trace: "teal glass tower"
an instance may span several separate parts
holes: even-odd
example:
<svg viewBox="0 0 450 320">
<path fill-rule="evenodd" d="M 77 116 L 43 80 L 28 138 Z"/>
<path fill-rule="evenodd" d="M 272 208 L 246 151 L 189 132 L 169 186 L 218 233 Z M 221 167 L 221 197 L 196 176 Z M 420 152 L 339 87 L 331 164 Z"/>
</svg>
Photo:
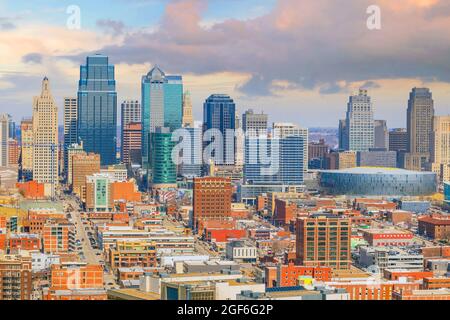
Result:
<svg viewBox="0 0 450 320">
<path fill-rule="evenodd" d="M 165 74 L 162 70 L 155 66 L 148 74 L 142 77 L 141 87 L 142 101 L 141 99 L 142 109 L 142 166 L 144 170 L 151 170 L 150 164 L 151 156 L 149 147 L 150 138 L 150 134 L 155 132 L 157 127 L 164 128 L 168 128 L 171 132 L 182 127 L 182 112 L 183 90 L 182 77 L 177 75 L 170 76 Z"/>
<path fill-rule="evenodd" d="M 172 151 L 175 146 L 175 142 L 172 139 L 172 134 L 169 128 L 156 127 L 155 132 L 150 133 L 150 152 L 151 156 L 150 164 L 152 169 L 150 183 L 152 188 L 162 189 L 175 188 L 177 180 L 177 172 L 175 163 L 172 160 Z"/>
<path fill-rule="evenodd" d="M 110 65 L 107 56 L 101 55 L 95 55 L 93 56 L 87 56 L 86 65 L 80 66 L 80 76 L 78 94 L 78 140 L 83 143 L 83 147 L 86 152 L 91 152 L 101 155 L 101 165 L 110 165 L 116 163 L 117 125 L 117 97 L 114 65 Z"/>
</svg>

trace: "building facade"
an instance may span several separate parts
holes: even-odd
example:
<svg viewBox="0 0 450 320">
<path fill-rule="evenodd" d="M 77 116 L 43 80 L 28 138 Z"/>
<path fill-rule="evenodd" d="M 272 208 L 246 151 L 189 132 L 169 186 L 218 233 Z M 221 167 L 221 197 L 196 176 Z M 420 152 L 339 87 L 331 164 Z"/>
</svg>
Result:
<svg viewBox="0 0 450 320">
<path fill-rule="evenodd" d="M 116 164 L 117 132 L 117 97 L 114 65 L 109 64 L 109 60 L 107 56 L 99 55 L 87 56 L 86 65 L 80 66 L 80 77 L 78 91 L 78 139 L 83 145 L 85 151 L 91 153 L 95 153 L 100 155 L 102 165 Z"/>
<path fill-rule="evenodd" d="M 64 100 L 64 172 L 67 178 L 68 168 L 68 147 L 78 142 L 77 126 L 78 112 L 78 105 L 76 97 L 65 97 Z"/>
<path fill-rule="evenodd" d="M 34 97 L 33 104 L 33 164 L 32 168 L 33 174 L 33 179 L 39 183 L 45 183 L 50 189 L 50 195 L 54 198 L 58 182 L 59 165 L 58 158 L 58 110 L 50 90 L 49 81 L 46 76 L 42 82 L 42 90 L 40 96 Z"/>
</svg>

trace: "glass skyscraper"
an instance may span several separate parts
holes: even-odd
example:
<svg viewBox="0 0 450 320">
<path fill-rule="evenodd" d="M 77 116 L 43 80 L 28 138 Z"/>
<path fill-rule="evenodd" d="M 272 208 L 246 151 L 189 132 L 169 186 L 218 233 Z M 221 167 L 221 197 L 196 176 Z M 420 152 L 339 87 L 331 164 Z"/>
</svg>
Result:
<svg viewBox="0 0 450 320">
<path fill-rule="evenodd" d="M 157 127 L 167 127 L 172 131 L 182 127 L 183 86 L 182 81 L 182 77 L 178 75 L 166 75 L 162 70 L 155 66 L 148 74 L 142 77 L 141 87 L 142 101 L 142 160 L 144 169 L 149 169 L 148 165 L 150 161 L 149 146 L 150 133 L 155 132 Z"/>
<path fill-rule="evenodd" d="M 150 182 L 152 188 L 175 188 L 177 180 L 177 172 L 176 165 L 172 160 L 172 151 L 175 146 L 175 142 L 172 139 L 172 134 L 169 128 L 156 127 L 155 132 L 150 133 L 150 150 L 151 158 L 150 164 L 152 169 Z"/>
<path fill-rule="evenodd" d="M 117 97 L 114 65 L 110 65 L 107 56 L 101 55 L 96 55 L 92 56 L 87 56 L 86 65 L 80 66 L 80 76 L 78 94 L 78 139 L 82 142 L 85 151 L 99 154 L 101 157 L 101 165 L 110 165 L 116 163 L 117 126 Z"/>
<path fill-rule="evenodd" d="M 246 184 L 263 185 L 302 185 L 304 181 L 304 147 L 305 139 L 301 136 L 271 137 L 254 135 L 246 137 L 245 142 L 244 180 Z"/>
<path fill-rule="evenodd" d="M 207 98 L 204 104 L 203 113 L 204 130 L 217 129 L 222 133 L 224 139 L 222 155 L 222 160 L 219 159 L 215 164 L 221 165 L 222 164 L 234 164 L 235 156 L 235 149 L 234 132 L 232 141 L 228 141 L 226 134 L 227 129 L 236 130 L 236 106 L 233 100 L 228 95 L 218 94 L 214 94 Z"/>
</svg>

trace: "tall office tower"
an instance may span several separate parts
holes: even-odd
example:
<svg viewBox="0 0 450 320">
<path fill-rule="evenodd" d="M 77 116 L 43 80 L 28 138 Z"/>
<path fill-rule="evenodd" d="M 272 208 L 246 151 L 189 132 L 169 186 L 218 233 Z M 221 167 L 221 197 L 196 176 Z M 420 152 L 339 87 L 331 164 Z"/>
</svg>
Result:
<svg viewBox="0 0 450 320">
<path fill-rule="evenodd" d="M 427 88 L 413 88 L 410 94 L 407 112 L 408 152 L 405 158 L 405 168 L 412 170 L 422 170 L 429 160 L 431 148 L 430 139 L 432 133 L 432 129 L 434 112 L 434 104 L 431 91 Z"/>
<path fill-rule="evenodd" d="M 0 117 L 0 167 L 4 167 L 8 166 L 8 151 L 9 129 L 9 116 L 6 114 L 1 114 Z"/>
<path fill-rule="evenodd" d="M 71 157 L 72 167 L 72 191 L 82 199 L 85 199 L 85 191 L 86 179 L 87 177 L 96 173 L 100 173 L 100 164 L 101 160 L 99 155 L 91 153 L 90 154 L 84 153 L 79 153 L 81 154 L 76 154 Z"/>
<path fill-rule="evenodd" d="M 14 139 L 16 139 L 16 125 L 12 118 L 12 116 L 8 114 L 9 122 L 9 138 Z"/>
<path fill-rule="evenodd" d="M 58 160 L 58 110 L 50 90 L 48 77 L 44 77 L 42 84 L 42 88 L 41 95 L 34 97 L 33 104 L 33 164 L 32 168 L 34 181 L 48 185 L 52 197 L 55 197 L 56 189 L 58 182 L 58 169 L 59 165 Z"/>
<path fill-rule="evenodd" d="M 182 126 L 185 127 L 189 127 L 193 128 L 194 126 L 193 113 L 192 103 L 190 93 L 189 91 L 186 91 L 183 95 L 182 119 Z"/>
<path fill-rule="evenodd" d="M 394 128 L 396 129 L 392 129 L 389 133 L 389 151 L 407 151 L 408 145 L 408 134 L 406 129 L 404 128 Z"/>
<path fill-rule="evenodd" d="M 142 165 L 142 126 L 140 122 L 130 122 L 125 125 L 122 130 L 122 162 L 127 165 Z"/>
<path fill-rule="evenodd" d="M 22 181 L 28 181 L 32 179 L 33 155 L 33 123 L 32 119 L 25 119 L 21 121 L 21 129 L 20 127 L 21 133 L 21 163 L 20 167 L 21 171 L 20 177 Z"/>
<path fill-rule="evenodd" d="M 300 265 L 309 266 L 326 266 L 340 270 L 350 269 L 352 260 L 351 257 L 351 248 L 350 244 L 351 234 L 351 218 L 340 218 L 333 215 L 317 214 L 306 218 L 298 218 L 296 225 L 296 249 L 297 261 Z"/>
<path fill-rule="evenodd" d="M 350 96 L 347 109 L 346 118 L 346 135 L 345 150 L 356 151 L 368 151 L 369 149 L 374 147 L 374 142 L 375 136 L 374 127 L 373 106 L 370 98 L 367 94 L 367 90 L 360 89 L 358 95 Z"/>
<path fill-rule="evenodd" d="M 241 127 L 241 122 L 238 115 L 236 113 L 235 124 L 235 129 L 236 127 L 235 136 L 235 165 L 238 167 L 242 167 L 244 164 L 244 152 L 245 134 Z"/>
<path fill-rule="evenodd" d="M 175 142 L 172 139 L 172 134 L 169 128 L 156 127 L 156 131 L 150 134 L 150 152 L 151 158 L 150 165 L 152 169 L 150 184 L 152 189 L 165 189 L 176 188 L 177 184 L 177 170 L 175 162 L 172 159 L 172 151 L 175 146 Z"/>
<path fill-rule="evenodd" d="M 348 150 L 348 136 L 347 132 L 346 121 L 345 119 L 341 119 L 340 121 L 339 119 L 338 136 L 338 149 L 341 150 Z"/>
<path fill-rule="evenodd" d="M 132 123 L 135 124 L 140 124 L 142 117 L 142 112 L 140 103 L 136 100 L 124 100 L 121 105 L 121 138 L 120 142 L 121 150 L 121 159 L 125 164 L 124 155 L 124 131 L 128 124 Z"/>
<path fill-rule="evenodd" d="M 64 100 L 64 172 L 67 178 L 68 166 L 68 157 L 67 150 L 70 145 L 77 143 L 77 125 L 78 111 L 77 98 L 71 97 L 65 97 Z"/>
<path fill-rule="evenodd" d="M 258 113 L 254 113 L 253 109 L 248 109 L 242 116 L 242 128 L 245 133 L 247 133 L 247 131 L 254 132 L 257 134 L 261 133 L 262 134 L 266 133 L 268 128 L 268 115 L 263 113 L 263 112 L 259 114 Z"/>
<path fill-rule="evenodd" d="M 17 140 L 15 139 L 10 138 L 8 141 L 8 165 L 13 166 L 17 166 L 19 163 L 19 157 L 20 151 L 19 145 Z"/>
<path fill-rule="evenodd" d="M 433 120 L 433 132 L 431 138 L 431 153 L 432 171 L 436 172 L 441 181 L 450 181 L 450 116 L 435 116 Z"/>
<path fill-rule="evenodd" d="M 83 146 L 86 152 L 100 154 L 102 165 L 110 165 L 116 163 L 117 134 L 117 97 L 114 65 L 110 65 L 108 57 L 101 55 L 87 56 L 86 65 L 80 66 L 80 76 L 78 94 L 78 140 L 83 143 Z"/>
<path fill-rule="evenodd" d="M 297 125 L 290 123 L 273 123 L 273 134 L 277 136 L 282 139 L 290 136 L 294 136 L 301 137 L 303 141 L 302 143 L 303 147 L 303 166 L 302 168 L 305 174 L 308 168 L 308 148 L 309 134 L 307 128 L 303 128 Z"/>
<path fill-rule="evenodd" d="M 261 185 L 302 185 L 304 181 L 304 138 L 300 136 L 271 137 L 266 134 L 266 136 L 247 136 L 245 139 L 245 152 L 244 175 L 244 180 L 246 184 Z"/>
<path fill-rule="evenodd" d="M 206 99 L 203 106 L 203 114 L 204 132 L 211 129 L 219 130 L 223 136 L 223 148 L 216 153 L 213 154 L 215 161 L 215 165 L 233 165 L 235 161 L 235 139 L 234 132 L 236 128 L 236 106 L 233 100 L 228 95 L 220 94 L 213 94 Z"/>
<path fill-rule="evenodd" d="M 325 157 L 329 152 L 330 148 L 328 144 L 326 144 L 324 139 L 320 139 L 319 142 L 309 142 L 308 145 L 308 166 L 311 168 L 317 169 L 321 169 L 324 167 L 324 163 Z"/>
<path fill-rule="evenodd" d="M 194 223 L 202 219 L 225 219 L 231 216 L 232 188 L 231 179 L 227 178 L 213 177 L 194 178 L 193 197 L 193 217 Z"/>
<path fill-rule="evenodd" d="M 145 170 L 149 170 L 149 164 L 152 155 L 149 152 L 150 134 L 156 131 L 156 127 L 167 127 L 172 131 L 182 127 L 183 84 L 182 83 L 182 77 L 178 75 L 166 75 L 162 70 L 155 66 L 148 74 L 142 77 L 141 87 L 142 101 L 142 166 Z"/>
<path fill-rule="evenodd" d="M 181 163 L 179 167 L 179 171 L 180 175 L 186 178 L 190 178 L 199 177 L 202 175 L 203 158 L 202 151 L 202 126 L 197 126 L 195 127 L 186 127 L 185 129 L 189 132 L 190 138 L 191 147 L 189 156 L 186 156 L 186 162 Z"/>
<path fill-rule="evenodd" d="M 387 150 L 389 146 L 389 133 L 387 125 L 386 120 L 375 120 L 374 123 L 374 148 L 381 149 L 385 149 Z"/>
</svg>

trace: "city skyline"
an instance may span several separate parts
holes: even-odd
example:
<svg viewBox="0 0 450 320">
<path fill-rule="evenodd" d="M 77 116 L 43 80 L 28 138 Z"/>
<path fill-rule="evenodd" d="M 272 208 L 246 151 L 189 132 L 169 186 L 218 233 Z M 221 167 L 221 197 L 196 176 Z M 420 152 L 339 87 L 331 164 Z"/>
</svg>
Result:
<svg viewBox="0 0 450 320">
<path fill-rule="evenodd" d="M 8 61 L 8 65 L 0 64 L 0 82 L 1 102 L 11 107 L 14 121 L 18 122 L 26 115 L 34 91 L 39 90 L 40 79 L 46 76 L 53 80 L 55 100 L 61 112 L 64 97 L 75 95 L 77 72 L 86 55 L 101 53 L 109 56 L 116 69 L 118 101 L 140 98 L 139 76 L 147 73 L 151 66 L 157 65 L 170 74 L 182 74 L 185 88 L 191 92 L 194 118 L 200 120 L 203 101 L 212 93 L 227 93 L 235 100 L 239 114 L 249 108 L 266 112 L 274 122 L 281 121 L 283 116 L 287 116 L 303 127 L 337 127 L 335 118 L 340 117 L 349 95 L 354 94 L 361 87 L 368 89 L 373 100 L 376 119 L 386 119 L 389 128 L 405 127 L 408 93 L 412 87 L 429 87 L 433 93 L 437 115 L 444 115 L 450 99 L 450 87 L 444 71 L 450 63 L 446 50 L 447 37 L 441 30 L 445 30 L 449 23 L 444 2 L 436 0 L 411 0 L 402 7 L 381 0 L 382 23 L 381 30 L 368 30 L 365 25 L 367 17 L 365 1 L 354 2 L 345 9 L 328 1 L 312 4 L 302 0 L 297 7 L 293 1 L 248 1 L 245 5 L 232 1 L 228 6 L 222 1 L 134 1 L 131 5 L 140 9 L 135 18 L 130 14 L 118 14 L 125 4 L 117 0 L 99 13 L 93 10 L 103 2 L 95 5 L 79 0 L 81 30 L 69 30 L 67 24 L 69 2 L 49 2 L 36 8 L 23 9 L 23 5 L 1 2 L 0 38 L 6 48 L 0 55 L 1 61 Z M 31 40 L 35 33 L 35 29 L 46 30 L 52 40 L 42 38 L 42 46 Z M 433 38 L 414 33 L 426 23 L 430 23 L 427 30 L 436 31 Z M 318 47 L 310 38 L 311 30 L 317 30 L 313 38 L 320 37 L 327 47 Z M 268 30 L 254 40 L 246 34 L 264 27 Z M 220 52 L 237 43 L 243 44 L 226 57 Z M 407 15 L 415 23 L 409 28 L 400 26 L 397 21 L 404 21 Z M 413 45 L 418 49 L 411 53 L 396 47 Z M 278 45 L 282 41 L 284 50 L 270 50 L 271 46 Z M 323 28 L 324 22 L 335 24 L 336 28 Z M 361 59 L 353 59 L 353 50 L 358 51 Z M 399 40 L 390 32 L 394 27 L 398 33 Z M 385 68 L 390 64 L 397 64 L 398 68 Z M 398 111 L 402 116 L 393 115 L 392 110 Z M 179 30 L 182 23 L 186 25 L 185 30 Z M 300 18 L 292 20 L 292 13 Z M 295 39 L 292 45 L 287 38 Z M 207 45 L 215 48 L 207 51 Z M 215 56 L 213 64 L 210 56 Z"/>
</svg>

